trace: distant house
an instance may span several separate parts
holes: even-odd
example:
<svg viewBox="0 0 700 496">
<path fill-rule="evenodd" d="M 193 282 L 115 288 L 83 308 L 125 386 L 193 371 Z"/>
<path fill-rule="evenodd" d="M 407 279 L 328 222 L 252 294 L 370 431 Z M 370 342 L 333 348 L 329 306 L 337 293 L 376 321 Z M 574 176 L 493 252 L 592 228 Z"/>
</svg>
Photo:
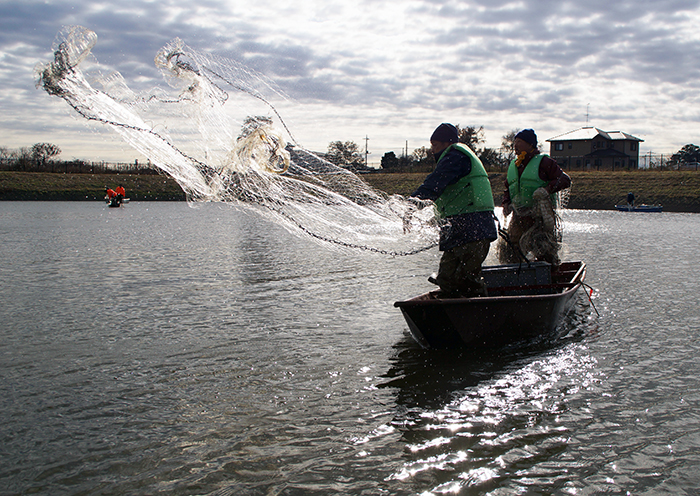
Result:
<svg viewBox="0 0 700 496">
<path fill-rule="evenodd" d="M 637 169 L 639 165 L 639 143 L 643 140 L 620 131 L 606 132 L 594 127 L 584 127 L 547 140 L 550 144 L 550 156 L 556 160 L 562 168 L 587 170 L 591 169 L 602 170 Z"/>
</svg>

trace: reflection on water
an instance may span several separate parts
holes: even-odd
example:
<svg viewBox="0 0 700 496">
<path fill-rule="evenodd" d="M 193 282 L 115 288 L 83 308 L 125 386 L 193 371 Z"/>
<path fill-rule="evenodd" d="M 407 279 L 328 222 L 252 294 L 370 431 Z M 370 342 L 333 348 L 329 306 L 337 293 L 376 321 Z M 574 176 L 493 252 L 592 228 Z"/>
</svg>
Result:
<svg viewBox="0 0 700 496">
<path fill-rule="evenodd" d="M 425 351 L 412 341 L 394 302 L 424 292 L 440 257 L 436 250 L 405 258 L 328 250 L 256 217 L 223 205 L 131 204 L 121 210 L 88 203 L 6 203 L 0 204 L 0 245 L 8 263 L 0 265 L 0 374 L 0 478 L 4 494 L 392 494 L 691 494 L 700 491 L 700 464 L 699 311 L 700 270 L 693 255 L 700 241 L 695 215 L 665 214 L 645 218 L 616 212 L 565 211 L 565 258 L 586 260 L 595 313 L 583 291 L 556 340 L 491 351 Z"/>
<path fill-rule="evenodd" d="M 402 470 L 394 475 L 397 479 L 418 478 L 435 486 L 434 491 L 453 490 L 460 487 L 489 490 L 499 486 L 523 489 L 523 482 L 517 473 L 527 472 L 531 478 L 536 473 L 541 483 L 555 484 L 559 475 L 568 478 L 566 466 L 558 467 L 554 464 L 545 469 L 539 465 L 564 451 L 571 432 L 561 417 L 568 409 L 568 401 L 583 389 L 590 391 L 598 386 L 601 380 L 595 369 L 596 362 L 591 357 L 579 354 L 575 347 L 569 346 L 550 356 L 518 360 L 499 371 L 495 377 L 453 394 L 453 399 L 440 408 L 423 410 L 402 420 L 403 425 L 411 425 L 402 436 L 411 455 Z"/>
<path fill-rule="evenodd" d="M 515 491 L 527 490 L 527 486 L 516 473 L 526 470 L 536 472 L 541 483 L 556 485 L 560 474 L 565 482 L 569 474 L 566 466 L 544 470 L 537 466 L 564 451 L 570 431 L 561 417 L 568 411 L 568 403 L 583 390 L 590 391 L 599 387 L 602 379 L 596 369 L 597 361 L 582 350 L 579 343 L 595 331 L 587 300 L 581 297 L 561 328 L 562 333 L 556 340 L 488 351 L 452 350 L 422 350 L 407 337 L 395 344 L 395 354 L 386 381 L 378 386 L 395 388 L 398 411 L 391 424 L 401 435 L 405 460 L 401 467 L 390 476 L 390 480 L 430 486 L 435 493 L 456 492 L 466 488 L 478 491 L 490 491 L 498 487 L 510 487 Z"/>
</svg>

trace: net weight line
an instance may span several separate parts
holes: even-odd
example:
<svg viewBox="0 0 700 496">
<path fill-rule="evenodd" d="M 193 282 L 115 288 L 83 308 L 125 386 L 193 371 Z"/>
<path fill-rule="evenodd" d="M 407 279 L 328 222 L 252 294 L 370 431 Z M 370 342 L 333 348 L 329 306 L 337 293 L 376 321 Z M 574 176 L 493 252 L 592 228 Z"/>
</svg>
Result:
<svg viewBox="0 0 700 496">
<path fill-rule="evenodd" d="M 310 230 L 284 212 L 273 208 L 268 205 L 263 205 L 268 209 L 284 218 L 306 234 L 314 238 L 324 242 L 348 248 L 366 251 L 396 257 L 414 255 L 431 249 L 439 245 L 435 243 L 430 245 L 418 248 L 408 251 L 393 251 L 364 245 L 360 245 L 338 240 L 321 235 Z"/>
</svg>

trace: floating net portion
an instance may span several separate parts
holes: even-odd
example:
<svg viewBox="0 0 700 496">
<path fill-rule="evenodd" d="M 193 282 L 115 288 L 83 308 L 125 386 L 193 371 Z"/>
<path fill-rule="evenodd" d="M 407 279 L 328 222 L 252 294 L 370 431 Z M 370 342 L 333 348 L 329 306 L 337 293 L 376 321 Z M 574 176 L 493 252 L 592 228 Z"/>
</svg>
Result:
<svg viewBox="0 0 700 496">
<path fill-rule="evenodd" d="M 105 75 L 98 70 L 82 72 L 80 65 L 93 58 L 91 52 L 97 41 L 96 33 L 82 27 L 67 27 L 60 32 L 54 45 L 54 61 L 36 67 L 37 87 L 64 100 L 83 118 L 110 127 L 154 165 L 177 181 L 191 202 L 219 201 L 254 210 L 298 234 L 306 235 L 319 242 L 350 250 L 358 249 L 395 256 L 419 253 L 437 245 L 438 229 L 433 207 L 422 208 L 398 195 L 389 196 L 371 187 L 350 171 L 334 165 L 300 146 L 271 101 L 285 97 L 270 80 L 235 61 L 198 53 L 176 38 L 155 55 L 155 63 L 169 85 L 169 89 L 156 88 L 142 95 L 132 92 L 119 72 Z"/>
</svg>

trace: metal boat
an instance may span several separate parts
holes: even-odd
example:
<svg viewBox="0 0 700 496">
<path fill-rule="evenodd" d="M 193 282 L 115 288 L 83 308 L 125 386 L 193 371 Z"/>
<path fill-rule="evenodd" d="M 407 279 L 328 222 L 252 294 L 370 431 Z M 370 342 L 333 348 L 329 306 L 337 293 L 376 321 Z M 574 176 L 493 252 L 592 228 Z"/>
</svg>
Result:
<svg viewBox="0 0 700 496">
<path fill-rule="evenodd" d="M 457 347 L 492 348 L 554 333 L 565 315 L 571 309 L 573 296 L 582 285 L 586 274 L 586 264 L 580 260 L 553 266 L 545 262 L 534 262 L 483 267 L 482 273 L 488 290 L 488 296 L 456 298 L 443 298 L 440 290 L 426 293 L 404 301 L 395 302 L 394 306 L 401 309 L 413 337 L 423 348 L 452 348 Z"/>
<path fill-rule="evenodd" d="M 641 204 L 639 205 L 633 205 L 624 204 L 620 205 L 615 205 L 615 207 L 618 211 L 639 212 L 662 212 L 663 206 L 658 204 L 654 205 Z"/>
</svg>

